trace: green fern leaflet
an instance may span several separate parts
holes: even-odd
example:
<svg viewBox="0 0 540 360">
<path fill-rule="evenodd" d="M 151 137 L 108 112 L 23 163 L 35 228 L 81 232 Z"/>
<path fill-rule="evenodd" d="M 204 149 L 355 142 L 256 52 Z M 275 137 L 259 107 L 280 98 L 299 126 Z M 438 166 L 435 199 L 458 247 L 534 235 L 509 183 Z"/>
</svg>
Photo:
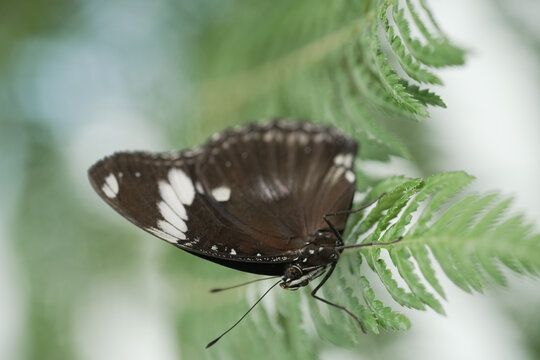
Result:
<svg viewBox="0 0 540 360">
<path fill-rule="evenodd" d="M 368 213 L 352 218 L 347 237 L 348 243 L 363 242 L 385 242 L 403 236 L 403 241 L 386 247 L 391 263 L 387 264 L 381 257 L 382 247 L 372 247 L 359 251 L 371 270 L 376 273 L 393 299 L 402 306 L 422 310 L 429 307 L 439 313 L 444 314 L 443 307 L 435 295 L 428 290 L 428 284 L 441 298 L 445 296 L 433 267 L 432 259 L 436 260 L 448 278 L 465 291 L 482 291 L 488 283 L 504 285 L 506 280 L 501 270 L 504 266 L 520 274 L 537 275 L 540 270 L 540 234 L 533 233 L 530 225 L 520 216 L 508 216 L 507 211 L 511 201 L 502 199 L 496 194 L 469 194 L 457 198 L 456 194 L 472 181 L 472 177 L 462 172 L 453 172 L 434 175 L 425 179 L 409 179 L 402 177 L 393 177 L 382 182 L 373 189 L 371 198 L 382 192 L 387 192 Z M 363 289 L 362 299 L 356 299 L 350 302 L 352 307 L 357 300 L 364 300 L 377 324 L 384 329 L 399 330 L 408 328 L 408 323 L 388 308 L 385 312 L 381 311 L 381 305 L 373 307 L 373 291 L 356 266 L 351 269 L 341 269 L 340 273 L 356 274 Z M 400 287 L 389 267 L 394 266 L 407 288 Z M 368 326 L 373 332 L 378 332 L 377 328 Z"/>
</svg>

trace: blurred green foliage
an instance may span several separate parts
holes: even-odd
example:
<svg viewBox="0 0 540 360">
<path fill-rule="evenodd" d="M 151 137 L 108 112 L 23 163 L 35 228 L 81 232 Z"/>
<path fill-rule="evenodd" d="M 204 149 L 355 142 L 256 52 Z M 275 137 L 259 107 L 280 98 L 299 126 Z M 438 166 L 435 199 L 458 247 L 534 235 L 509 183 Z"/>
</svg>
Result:
<svg viewBox="0 0 540 360">
<path fill-rule="evenodd" d="M 89 295 L 88 291 L 94 282 L 119 271 L 132 271 L 138 259 L 136 244 L 129 241 L 130 233 L 122 230 L 94 210 L 82 205 L 84 199 L 71 181 L 58 146 L 45 128 L 37 125 L 29 127 L 31 136 L 25 167 L 25 175 L 13 225 L 13 238 L 17 240 L 15 245 L 20 255 L 21 264 L 26 271 L 29 284 L 28 332 L 24 346 L 27 358 L 62 359 L 76 358 L 71 337 L 75 310 L 82 298 Z"/>
</svg>

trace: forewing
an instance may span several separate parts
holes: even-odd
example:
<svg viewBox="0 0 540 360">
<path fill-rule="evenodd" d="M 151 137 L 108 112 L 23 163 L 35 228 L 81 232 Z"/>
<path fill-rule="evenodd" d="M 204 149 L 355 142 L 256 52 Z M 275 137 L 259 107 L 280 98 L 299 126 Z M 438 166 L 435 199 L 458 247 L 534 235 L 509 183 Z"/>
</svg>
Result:
<svg viewBox="0 0 540 360">
<path fill-rule="evenodd" d="M 116 154 L 100 161 L 89 170 L 90 181 L 100 196 L 122 215 L 143 229 L 185 250 L 200 256 L 234 262 L 275 263 L 294 261 L 295 253 L 318 229 L 327 227 L 322 218 L 325 214 L 350 208 L 355 186 L 354 173 L 350 170 L 357 150 L 356 143 L 331 127 L 302 122 L 274 121 L 263 125 L 254 124 L 225 131 L 216 135 L 203 146 L 179 152 L 153 154 L 141 152 Z M 347 216 L 331 218 L 338 230 L 344 230 Z"/>
<path fill-rule="evenodd" d="M 99 195 L 118 212 L 136 225 L 158 237 L 187 251 L 203 256 L 240 262 L 245 261 L 269 263 L 288 261 L 287 256 L 278 249 L 259 242 L 233 223 L 218 210 L 214 208 L 214 199 L 205 194 L 197 180 L 196 165 L 204 150 L 198 148 L 175 153 L 152 154 L 140 152 L 115 154 L 100 161 L 90 168 L 89 173 L 90 182 Z"/>
</svg>

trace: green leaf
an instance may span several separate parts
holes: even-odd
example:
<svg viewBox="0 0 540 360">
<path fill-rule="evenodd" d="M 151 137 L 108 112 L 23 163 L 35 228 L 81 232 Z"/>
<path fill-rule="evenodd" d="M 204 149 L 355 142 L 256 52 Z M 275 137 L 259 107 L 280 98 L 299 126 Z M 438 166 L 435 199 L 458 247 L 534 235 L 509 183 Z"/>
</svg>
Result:
<svg viewBox="0 0 540 360">
<path fill-rule="evenodd" d="M 427 13 L 431 23 L 435 25 L 439 31 L 439 34 L 433 35 L 428 31 L 415 8 L 411 0 L 407 0 L 406 4 L 415 24 L 425 38 L 432 47 L 434 52 L 445 56 L 446 65 L 460 65 L 464 63 L 464 51 L 456 46 L 453 46 L 439 29 L 433 16 L 429 10 L 425 2 L 422 3 L 422 7 Z"/>
<path fill-rule="evenodd" d="M 395 34 L 394 28 L 389 23 L 389 19 L 387 15 L 390 2 L 386 2 L 386 6 L 382 7 L 379 16 L 384 26 L 384 32 L 386 40 L 390 46 L 393 54 L 399 63 L 400 67 L 408 76 L 417 81 L 420 82 L 442 85 L 442 81 L 434 74 L 424 68 L 407 52 L 405 47 L 401 38 Z"/>
<path fill-rule="evenodd" d="M 390 249 L 390 254 L 393 262 L 397 268 L 400 274 L 414 295 L 418 297 L 423 303 L 429 306 L 439 313 L 444 315 L 444 311 L 440 303 L 425 287 L 418 276 L 414 272 L 414 264 L 409 260 L 410 254 L 407 249 L 400 248 Z"/>
<path fill-rule="evenodd" d="M 365 301 L 369 309 L 381 327 L 388 330 L 394 330 L 396 331 L 409 329 L 411 325 L 409 319 L 399 313 L 393 311 L 390 307 L 386 306 L 380 301 L 376 300 L 374 292 L 366 278 L 363 275 L 360 279 L 360 285 L 362 288 L 364 301 Z"/>
<path fill-rule="evenodd" d="M 397 6 L 392 6 L 392 16 L 402 40 L 410 54 L 418 61 L 428 66 L 439 67 L 454 65 L 459 65 L 464 63 L 464 52 L 460 49 L 453 46 L 445 39 L 429 37 L 426 45 L 422 45 L 420 40 L 411 38 L 409 24 L 405 18 L 404 11 Z M 417 25 L 422 24 L 415 11 L 410 12 Z"/>
<path fill-rule="evenodd" d="M 442 99 L 436 94 L 432 92 L 427 89 L 420 89 L 420 87 L 416 85 L 412 85 L 405 82 L 401 81 L 407 92 L 410 94 L 422 104 L 425 106 L 429 105 L 438 106 L 446 109 L 446 105 Z"/>
<path fill-rule="evenodd" d="M 431 254 L 448 278 L 465 291 L 483 291 L 489 281 L 505 286 L 506 281 L 501 268 L 506 267 L 520 274 L 538 275 L 540 271 L 540 235 L 534 233 L 532 226 L 520 216 L 507 217 L 509 199 L 501 200 L 496 193 L 481 195 L 473 193 L 457 196 L 458 192 L 472 181 L 472 177 L 462 172 L 439 173 L 424 179 L 408 179 L 404 177 L 389 177 L 375 186 L 366 201 L 373 199 L 382 192 L 387 193 L 362 216 L 355 216 L 347 233 L 346 243 L 350 244 L 360 240 L 364 243 L 389 242 L 403 235 L 403 241 L 385 246 L 399 275 L 392 273 L 390 266 L 381 256 L 381 247 L 374 246 L 359 249 L 371 270 L 378 275 L 388 294 L 400 305 L 421 310 L 427 306 L 444 315 L 442 304 L 427 288 L 428 283 L 444 299 L 444 294 L 432 261 Z M 362 274 L 357 274 L 364 287 L 363 299 L 380 327 L 396 329 L 398 326 L 385 316 L 387 311 L 382 303 L 374 299 L 375 294 Z M 398 283 L 399 278 L 406 284 L 406 289 Z M 345 283 L 341 286 L 353 288 L 351 284 Z M 422 279 L 416 269 L 421 270 Z M 353 274 L 347 280 L 355 279 Z"/>
</svg>

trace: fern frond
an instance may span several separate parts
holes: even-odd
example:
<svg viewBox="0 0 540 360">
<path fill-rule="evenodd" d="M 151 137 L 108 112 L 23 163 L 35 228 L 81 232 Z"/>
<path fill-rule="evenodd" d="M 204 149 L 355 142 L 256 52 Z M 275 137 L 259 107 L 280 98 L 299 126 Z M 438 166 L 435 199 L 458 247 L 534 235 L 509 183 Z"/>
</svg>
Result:
<svg viewBox="0 0 540 360">
<path fill-rule="evenodd" d="M 362 322 L 365 329 L 376 334 L 380 332 L 379 326 L 383 329 L 393 331 L 397 331 L 409 329 L 411 324 L 408 318 L 402 314 L 395 311 L 380 300 L 377 299 L 375 293 L 366 277 L 362 276 L 358 279 L 358 274 L 362 261 L 362 256 L 354 256 L 344 257 L 337 268 L 333 277 L 339 285 L 339 291 L 328 289 L 326 293 L 342 293 L 343 295 L 339 301 L 350 310 L 354 310 Z M 355 331 L 358 332 L 356 323 L 352 322 L 351 323 Z"/>
<path fill-rule="evenodd" d="M 406 0 L 407 7 L 411 15 L 416 26 L 433 49 L 433 51 L 444 55 L 446 59 L 445 66 L 452 65 L 462 65 L 464 62 L 464 51 L 461 49 L 451 44 L 437 26 L 440 34 L 432 35 L 424 24 L 420 17 L 411 0 Z M 436 26 L 436 22 L 424 1 L 421 5 L 426 12 L 432 24 Z"/>
<path fill-rule="evenodd" d="M 464 63 L 464 51 L 451 45 L 446 39 L 433 38 L 428 32 L 427 44 L 423 46 L 418 39 L 412 39 L 410 31 L 409 24 L 405 17 L 405 11 L 397 6 L 392 6 L 392 16 L 401 37 L 408 51 L 414 57 L 420 62 L 428 66 L 439 67 L 454 65 L 459 65 Z M 419 24 L 422 29 L 426 29 L 425 28 L 413 8 L 411 13 L 418 27 Z"/>
<path fill-rule="evenodd" d="M 378 323 L 383 329 L 392 330 L 406 330 L 410 328 L 410 321 L 403 315 L 393 311 L 390 307 L 386 306 L 379 300 L 375 299 L 375 294 L 368 281 L 365 277 L 361 277 L 360 282 L 363 294 L 363 298 Z"/>
<path fill-rule="evenodd" d="M 377 54 L 370 55 L 369 58 L 359 57 L 355 50 L 347 54 L 348 56 L 346 59 L 352 82 L 358 92 L 359 97 L 365 102 L 369 102 L 370 106 L 378 111 L 377 117 L 380 117 L 381 112 L 396 114 L 404 113 L 403 116 L 410 119 L 417 119 L 408 111 L 404 111 L 399 107 L 399 103 L 394 99 L 391 93 L 391 87 L 378 67 L 376 62 Z M 387 69 L 388 74 L 392 71 Z"/>
<path fill-rule="evenodd" d="M 361 149 L 361 158 L 386 161 L 392 156 L 411 157 L 411 152 L 398 134 L 389 130 L 392 124 L 410 120 L 416 121 L 428 117 L 428 106 L 444 106 L 443 101 L 428 88 L 422 89 L 416 84 L 441 84 L 440 80 L 428 67 L 450 65 L 446 36 L 429 34 L 426 46 L 416 46 L 408 31 L 409 22 L 400 10 L 398 18 L 392 14 L 399 8 L 397 0 L 370 0 L 361 3 L 346 1 L 336 4 L 320 3 L 316 7 L 303 2 L 276 1 L 267 9 L 254 28 L 253 16 L 239 16 L 230 24 L 221 24 L 213 35 L 218 41 L 204 53 L 199 55 L 207 64 L 196 98 L 197 108 L 194 112 L 204 124 L 238 123 L 268 116 L 285 115 L 332 123 L 343 128 L 349 128 L 358 141 L 367 143 Z M 230 55 L 231 49 L 242 51 L 242 63 L 220 55 L 220 49 Z M 286 22 L 282 14 L 309 20 L 318 27 L 308 26 L 306 21 Z M 238 44 L 244 39 L 249 46 L 242 48 Z M 241 63 L 252 65 L 242 69 Z M 272 29 L 265 34 L 262 29 Z M 226 34 L 230 27 L 231 35 Z M 295 41 L 282 41 L 291 38 Z M 245 6 L 252 7 L 247 1 Z"/>
<path fill-rule="evenodd" d="M 419 82 L 442 85 L 440 78 L 417 63 L 411 55 L 406 52 L 405 46 L 401 38 L 395 35 L 394 28 L 387 25 L 386 32 L 386 39 L 390 45 L 395 56 L 404 72 L 413 79 Z"/>
<path fill-rule="evenodd" d="M 398 269 L 400 275 L 414 294 L 419 298 L 421 302 L 429 306 L 439 313 L 444 315 L 444 311 L 440 303 L 426 288 L 418 276 L 414 271 L 414 265 L 410 260 L 411 254 L 409 249 L 391 249 L 390 254 L 392 261 Z"/>
<path fill-rule="evenodd" d="M 387 192 L 367 214 L 354 217 L 349 231 L 346 236 L 348 244 L 359 240 L 363 242 L 387 242 L 403 236 L 403 241 L 387 247 L 391 262 L 408 289 L 400 287 L 386 261 L 381 256 L 382 249 L 378 247 L 362 248 L 361 253 L 372 271 L 378 276 L 392 298 L 400 305 L 417 309 L 425 309 L 425 305 L 444 315 L 444 310 L 439 300 L 427 288 L 427 283 L 444 299 L 444 293 L 430 258 L 431 253 L 449 279 L 465 291 L 482 291 L 489 282 L 504 285 L 506 280 L 501 269 L 505 267 L 520 274 L 538 275 L 540 271 L 540 234 L 533 234 L 532 227 L 520 216 L 506 217 L 510 200 L 501 200 L 497 194 L 469 194 L 453 201 L 458 192 L 472 181 L 472 177 L 462 172 L 453 172 L 434 175 L 425 179 L 409 179 L 402 177 L 393 177 L 385 180 L 374 188 L 372 197 L 382 192 Z M 360 281 L 364 295 L 355 295 L 365 302 L 379 326 L 385 328 L 397 318 L 394 312 L 387 319 L 380 314 L 380 304 L 374 307 L 373 292 L 362 275 Z"/>
<path fill-rule="evenodd" d="M 376 74 L 383 87 L 388 98 L 392 98 L 400 108 L 415 115 L 422 117 L 426 117 L 429 115 L 426 108 L 410 93 L 406 91 L 406 89 L 401 81 L 399 77 L 390 65 L 387 56 L 378 49 L 374 59 L 376 66 L 377 73 Z"/>
<path fill-rule="evenodd" d="M 427 89 L 420 89 L 420 87 L 416 85 L 412 85 L 405 82 L 406 81 L 401 81 L 402 84 L 407 92 L 413 97 L 420 103 L 425 106 L 430 105 L 446 108 L 446 105 L 442 99 L 436 94 L 432 92 Z"/>
<path fill-rule="evenodd" d="M 347 62 L 345 65 L 351 72 L 349 77 L 342 73 L 336 82 L 340 84 L 338 88 L 339 100 L 338 106 L 347 118 L 358 120 L 352 123 L 344 129 L 351 134 L 355 134 L 355 136 L 362 145 L 360 157 L 366 159 L 371 159 L 381 161 L 388 161 L 391 155 L 400 156 L 406 158 L 410 158 L 411 156 L 406 146 L 402 141 L 387 130 L 384 127 L 377 119 L 378 114 L 371 106 L 376 103 L 381 102 L 381 106 L 385 106 L 385 103 L 380 101 L 380 98 L 374 94 L 364 81 L 359 80 L 360 74 Z M 352 102 L 346 100 L 359 91 L 362 95 L 356 94 L 358 101 Z M 339 122 L 336 118 L 335 123 Z"/>
<path fill-rule="evenodd" d="M 413 79 L 419 82 L 438 84 L 442 84 L 442 81 L 434 74 L 424 68 L 408 53 L 406 51 L 405 47 L 401 38 L 395 34 L 394 28 L 389 24 L 388 11 L 391 2 L 387 2 L 381 9 L 379 13 L 379 18 L 384 28 L 383 29 L 386 40 L 390 46 L 394 55 L 399 63 L 402 70 Z"/>
</svg>

